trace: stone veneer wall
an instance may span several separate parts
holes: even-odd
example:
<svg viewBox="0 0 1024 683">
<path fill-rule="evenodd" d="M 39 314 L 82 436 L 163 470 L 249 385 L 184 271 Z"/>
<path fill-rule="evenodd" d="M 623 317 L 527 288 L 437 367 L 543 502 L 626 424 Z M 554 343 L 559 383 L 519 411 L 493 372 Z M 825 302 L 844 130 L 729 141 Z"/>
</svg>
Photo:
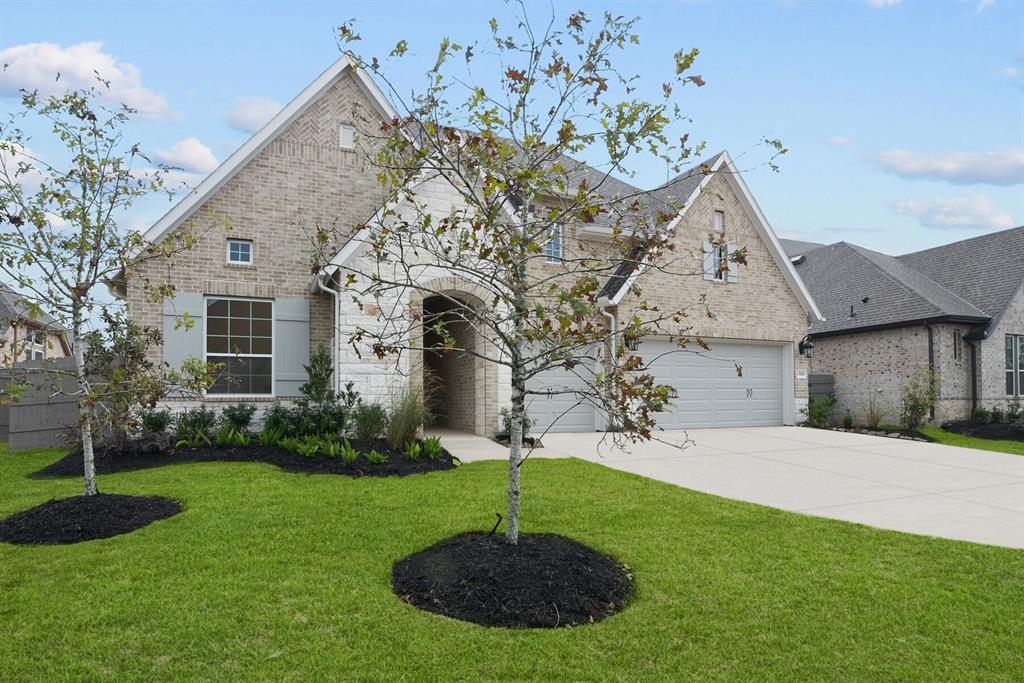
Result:
<svg viewBox="0 0 1024 683">
<path fill-rule="evenodd" d="M 999 323 L 989 336 L 978 343 L 978 351 L 979 405 L 988 408 L 999 406 L 1005 410 L 1012 399 L 1005 392 L 1005 338 L 1007 334 L 1024 335 L 1024 288 L 1018 290 Z M 1024 404 L 1024 395 L 1019 398 Z"/>
</svg>

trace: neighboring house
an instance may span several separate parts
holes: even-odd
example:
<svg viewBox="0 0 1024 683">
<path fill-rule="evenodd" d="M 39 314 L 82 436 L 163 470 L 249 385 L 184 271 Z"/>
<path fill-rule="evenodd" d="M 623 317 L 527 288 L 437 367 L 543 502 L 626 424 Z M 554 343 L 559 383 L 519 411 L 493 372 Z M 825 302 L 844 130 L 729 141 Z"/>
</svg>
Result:
<svg viewBox="0 0 1024 683">
<path fill-rule="evenodd" d="M 69 356 L 71 352 L 65 331 L 52 317 L 41 311 L 34 315 L 24 297 L 5 285 L 0 285 L 0 367 L 9 367 L 16 362 L 63 358 Z"/>
<path fill-rule="evenodd" d="M 843 242 L 829 245 L 781 240 L 826 319 L 811 324 L 810 332 L 814 345 L 811 371 L 834 376 L 838 419 L 848 411 L 861 420 L 871 401 L 888 409 L 890 421 L 897 416 L 901 387 L 918 368 L 931 368 L 938 384 L 939 398 L 933 415 L 938 421 L 968 417 L 975 407 L 1003 407 L 1024 395 L 1024 226 L 901 256 L 893 257 Z"/>
<path fill-rule="evenodd" d="M 156 351 L 172 367 L 191 355 L 226 364 L 226 371 L 207 393 L 206 401 L 268 401 L 295 397 L 306 376 L 303 366 L 319 343 L 332 349 L 338 384 L 351 381 L 365 399 L 385 402 L 418 366 L 432 369 L 442 384 L 440 415 L 448 427 L 492 435 L 499 426 L 499 412 L 512 398 L 506 368 L 463 353 L 424 358 L 404 353 L 399 365 L 350 346 L 347 332 L 375 323 L 376 309 L 330 288 L 333 277 L 366 262 L 356 239 L 343 246 L 324 273 L 310 276 L 311 236 L 316 225 L 354 226 L 370 222 L 383 202 L 373 169 L 364 167 L 352 141 L 352 105 L 388 120 L 395 115 L 372 81 L 344 57 L 327 70 L 145 234 L 157 244 L 188 220 L 230 223 L 231 231 L 209 231 L 194 249 L 148 265 L 132 277 L 173 284 L 177 296 L 161 305 L 151 303 L 134 279 L 118 286 L 136 323 L 163 328 L 164 346 Z M 706 297 L 717 318 L 694 317 L 690 322 L 712 348 L 709 353 L 661 354 L 669 349 L 667 339 L 648 338 L 638 347 L 660 382 L 672 385 L 679 396 L 659 420 L 665 428 L 794 424 L 807 404 L 807 361 L 797 350 L 809 322 L 820 315 L 730 158 L 724 151 L 707 161 L 709 173 L 697 166 L 654 193 L 654 203 L 676 199 L 683 208 L 669 226 L 681 253 L 695 252 L 692 277 L 678 278 L 621 264 L 602 289 L 606 311 L 622 320 L 638 312 L 639 290 L 651 305 L 676 308 Z M 585 246 L 601 249 L 611 237 L 611 229 L 600 222 L 592 225 L 563 225 L 554 230 L 541 268 L 561 268 L 561 257 Z M 716 255 L 705 241 L 713 230 L 723 230 L 737 246 L 747 246 L 749 265 L 717 276 Z M 482 294 L 477 285 L 434 266 L 419 275 L 470 306 Z M 459 191 L 440 178 L 427 178 L 416 188 L 417 201 L 430 203 L 434 211 L 450 210 L 461 201 Z M 602 429 L 594 409 L 580 406 L 570 410 L 555 428 L 565 431 Z M 564 398 L 536 398 L 527 407 L 540 430 L 564 411 Z M 443 301 L 408 297 L 396 311 L 422 306 L 426 314 L 444 315 Z M 535 379 L 534 386 L 562 386 L 573 380 L 562 370 Z M 469 329 L 453 332 L 463 348 L 475 348 L 476 340 Z M 632 185 L 611 179 L 611 192 L 636 193 Z M 177 324 L 186 312 L 196 323 L 190 326 Z M 579 174 L 597 173 L 580 164 Z"/>
</svg>

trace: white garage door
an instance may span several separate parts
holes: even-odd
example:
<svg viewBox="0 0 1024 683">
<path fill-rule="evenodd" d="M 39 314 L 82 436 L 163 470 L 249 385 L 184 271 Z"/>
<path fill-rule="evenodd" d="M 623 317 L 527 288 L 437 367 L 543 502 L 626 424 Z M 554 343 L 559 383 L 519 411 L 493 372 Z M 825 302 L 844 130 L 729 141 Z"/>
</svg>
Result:
<svg viewBox="0 0 1024 683">
<path fill-rule="evenodd" d="M 679 429 L 703 427 L 765 426 L 783 424 L 783 346 L 711 342 L 711 351 L 696 353 L 694 347 L 681 352 L 676 345 L 666 341 L 646 340 L 640 345 L 640 352 L 658 383 L 672 386 L 678 395 L 666 410 L 657 414 L 658 425 L 666 429 Z M 736 364 L 742 368 L 742 375 L 737 375 Z"/>
<path fill-rule="evenodd" d="M 591 432 L 595 430 L 596 411 L 590 403 L 577 404 L 580 398 L 575 394 L 569 393 L 560 393 L 549 396 L 527 394 L 526 407 L 527 414 L 533 421 L 532 435 L 540 435 L 546 431 L 555 432 Z M 592 381 L 593 373 L 578 365 L 573 372 L 561 367 L 548 369 L 532 378 L 527 389 L 562 391 L 568 389 L 582 389 L 587 385 L 583 378 L 589 377 Z"/>
</svg>

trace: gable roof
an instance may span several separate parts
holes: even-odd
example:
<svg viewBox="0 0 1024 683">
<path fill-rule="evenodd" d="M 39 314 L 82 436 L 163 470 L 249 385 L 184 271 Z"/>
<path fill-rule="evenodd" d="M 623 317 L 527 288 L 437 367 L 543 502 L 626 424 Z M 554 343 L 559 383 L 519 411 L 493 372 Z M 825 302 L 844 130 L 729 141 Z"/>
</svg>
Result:
<svg viewBox="0 0 1024 683">
<path fill-rule="evenodd" d="M 804 257 L 797 265 L 797 270 L 810 289 L 826 317 L 824 321 L 811 323 L 810 334 L 825 334 L 891 327 L 942 319 L 973 324 L 988 321 L 987 313 L 955 293 L 897 258 L 844 242 L 834 244 L 803 252 Z"/>
<path fill-rule="evenodd" d="M 1014 296 L 1024 285 L 1024 226 L 1021 226 L 897 257 L 899 261 L 926 275 L 983 311 L 992 319 L 986 334 L 996 325 Z"/>
<path fill-rule="evenodd" d="M 5 284 L 0 284 L 0 321 L 9 324 L 15 321 L 24 321 L 32 324 L 40 328 L 63 332 L 63 327 L 50 315 L 41 311 L 34 317 L 30 314 L 30 307 L 23 296 Z"/>
<path fill-rule="evenodd" d="M 786 254 L 792 259 L 800 256 L 816 249 L 826 246 L 826 244 L 799 240 L 780 238 L 779 241 Z"/>
<path fill-rule="evenodd" d="M 192 212 L 210 198 L 303 113 L 324 93 L 345 75 L 350 72 L 382 116 L 390 120 L 396 116 L 395 111 L 371 78 L 362 70 L 348 54 L 343 54 L 247 141 L 222 163 L 194 189 L 190 192 L 144 233 L 144 238 L 151 243 L 158 243 L 190 216 Z"/>
<path fill-rule="evenodd" d="M 650 192 L 650 209 L 652 213 L 671 211 L 673 207 L 681 206 L 676 215 L 664 228 L 668 231 L 672 231 L 682 219 L 716 173 L 722 171 L 741 205 L 747 212 L 759 236 L 810 320 L 822 320 L 822 314 L 794 267 L 727 151 L 723 150 L 704 162 L 696 164 L 660 187 Z M 623 298 L 644 268 L 643 251 L 638 249 L 619 265 L 599 291 L 599 296 L 607 298 L 611 304 L 616 304 Z"/>
</svg>

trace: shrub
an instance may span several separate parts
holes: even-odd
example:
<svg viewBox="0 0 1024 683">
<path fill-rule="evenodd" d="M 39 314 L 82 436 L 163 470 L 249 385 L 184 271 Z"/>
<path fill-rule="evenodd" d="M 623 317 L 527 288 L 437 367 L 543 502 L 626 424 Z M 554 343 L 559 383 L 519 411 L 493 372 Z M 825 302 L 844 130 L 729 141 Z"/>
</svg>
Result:
<svg viewBox="0 0 1024 683">
<path fill-rule="evenodd" d="M 217 415 L 213 410 L 201 406 L 196 408 L 186 409 L 179 414 L 176 423 L 178 439 L 191 439 L 199 434 L 209 437 L 213 432 L 217 419 Z"/>
<path fill-rule="evenodd" d="M 429 436 L 424 439 L 423 444 L 423 451 L 425 456 L 430 460 L 435 460 L 442 455 L 443 451 L 441 443 L 440 437 L 436 436 Z"/>
<path fill-rule="evenodd" d="M 335 400 L 335 391 L 331 388 L 333 369 L 330 353 L 323 344 L 319 344 L 316 351 L 311 355 L 309 365 L 304 366 L 308 376 L 308 381 L 300 386 L 299 392 L 311 403 L 329 403 Z"/>
<path fill-rule="evenodd" d="M 384 464 L 389 460 L 389 456 L 387 454 L 379 452 L 375 449 L 372 449 L 371 451 L 365 454 L 366 459 L 373 464 Z"/>
<path fill-rule="evenodd" d="M 863 408 L 864 422 L 865 426 L 873 430 L 877 430 L 883 424 L 890 413 L 890 408 L 885 403 L 880 395 L 876 390 L 872 389 L 869 395 L 867 403 Z"/>
<path fill-rule="evenodd" d="M 854 420 L 851 414 L 847 411 L 843 418 L 843 424 L 844 428 L 849 429 L 853 428 L 854 424 Z"/>
<path fill-rule="evenodd" d="M 1009 423 L 1020 423 L 1024 418 L 1024 410 L 1022 410 L 1022 405 L 1019 398 L 1015 398 L 1009 402 L 1006 418 Z"/>
<path fill-rule="evenodd" d="M 431 416 L 428 406 L 429 398 L 426 388 L 409 382 L 394 398 L 387 430 L 387 441 L 392 448 L 398 449 L 408 442 L 416 439 L 423 426 L 430 420 Z"/>
<path fill-rule="evenodd" d="M 259 437 L 259 443 L 263 446 L 278 446 L 285 437 L 283 430 L 279 427 L 265 427 Z"/>
<path fill-rule="evenodd" d="M 834 394 L 830 394 L 822 399 L 811 398 L 808 404 L 806 424 L 811 427 L 818 428 L 824 428 L 828 427 L 832 420 L 836 405 L 837 400 Z"/>
<path fill-rule="evenodd" d="M 310 435 L 302 438 L 289 437 L 281 440 L 281 446 L 287 450 L 303 457 L 310 458 L 314 457 L 320 452 L 324 445 L 324 440 L 317 436 Z"/>
<path fill-rule="evenodd" d="M 512 418 L 511 411 L 507 408 L 502 408 L 500 412 L 502 423 L 503 435 L 511 435 L 511 428 Z M 535 422 L 529 416 L 524 407 L 522 432 L 524 437 L 528 436 Z"/>
<path fill-rule="evenodd" d="M 186 447 L 194 449 L 213 445 L 208 435 L 202 431 L 196 431 L 190 436 L 184 436 L 178 439 L 175 444 L 176 448 Z"/>
<path fill-rule="evenodd" d="M 172 421 L 172 415 L 170 411 L 166 409 L 157 410 L 155 409 L 144 409 L 140 415 L 142 427 L 146 434 L 155 435 L 162 435 L 166 433 Z"/>
<path fill-rule="evenodd" d="M 409 441 L 405 446 L 403 453 L 405 458 L 411 461 L 417 461 L 422 453 L 422 445 L 417 441 Z"/>
<path fill-rule="evenodd" d="M 340 442 L 333 440 L 325 440 L 322 445 L 321 451 L 324 456 L 329 459 L 335 459 L 342 453 L 343 446 Z"/>
<path fill-rule="evenodd" d="M 227 448 L 231 447 L 235 448 L 248 446 L 252 438 L 230 424 L 224 424 L 218 431 L 215 438 L 216 445 L 220 448 Z"/>
<path fill-rule="evenodd" d="M 998 406 L 993 406 L 990 412 L 990 417 L 991 421 L 996 423 L 1000 423 L 1004 422 L 1005 415 L 1002 409 Z"/>
<path fill-rule="evenodd" d="M 903 386 L 901 390 L 900 423 L 906 430 L 917 430 L 922 424 L 937 400 L 937 388 L 933 373 L 927 369 L 918 369 Z"/>
<path fill-rule="evenodd" d="M 221 416 L 223 423 L 230 426 L 238 432 L 245 432 L 250 426 L 257 407 L 252 404 L 240 403 L 229 405 L 223 408 Z"/>
<path fill-rule="evenodd" d="M 289 407 L 276 402 L 264 415 L 264 429 L 279 430 L 284 437 L 292 437 L 303 438 L 307 436 L 334 435 L 344 431 L 346 420 L 343 406 L 337 403 L 312 404 L 300 399 L 295 406 Z"/>
<path fill-rule="evenodd" d="M 341 443 L 340 458 L 347 464 L 351 464 L 355 462 L 358 457 L 359 453 L 346 438 Z"/>
<path fill-rule="evenodd" d="M 979 421 L 986 422 L 990 421 L 991 417 L 990 411 L 985 408 L 981 406 L 977 406 L 979 407 L 975 408 L 972 415 L 975 420 Z"/>
<path fill-rule="evenodd" d="M 379 404 L 372 403 L 357 405 L 354 410 L 353 415 L 354 435 L 357 440 L 363 443 L 369 443 L 380 438 L 385 434 L 388 424 L 388 417 L 385 408 Z"/>
</svg>

